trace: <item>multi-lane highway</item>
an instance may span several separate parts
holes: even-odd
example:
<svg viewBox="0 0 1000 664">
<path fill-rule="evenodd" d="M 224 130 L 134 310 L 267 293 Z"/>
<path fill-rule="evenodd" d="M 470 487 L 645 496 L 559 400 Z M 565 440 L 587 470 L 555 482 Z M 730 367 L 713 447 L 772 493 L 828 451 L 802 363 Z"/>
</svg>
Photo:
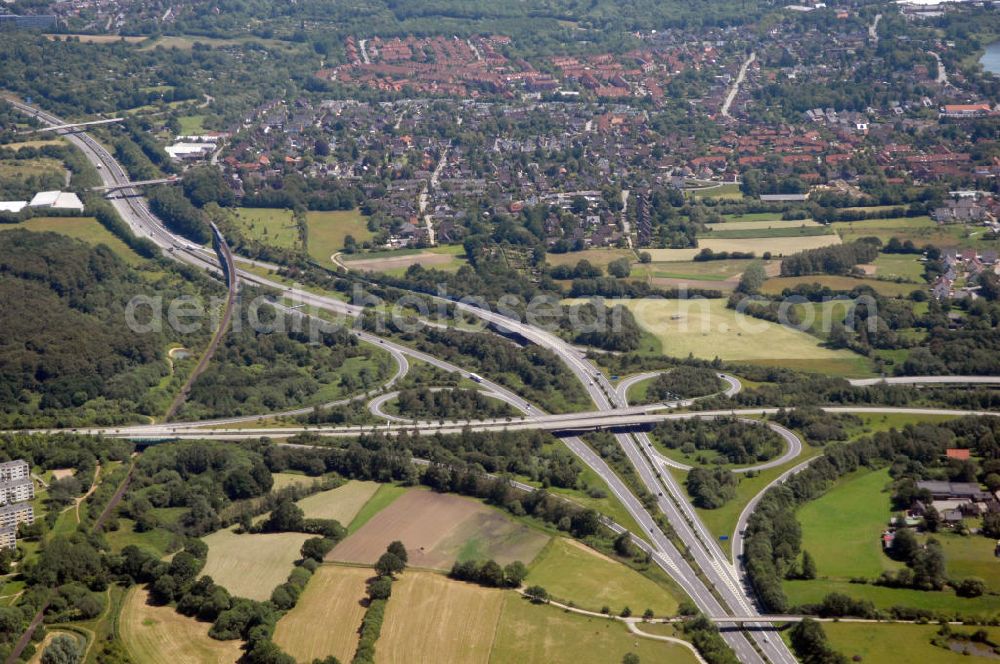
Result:
<svg viewBox="0 0 1000 664">
<path fill-rule="evenodd" d="M 674 537 L 670 539 L 620 478 L 581 439 L 571 436 L 564 438 L 568 447 L 603 479 L 652 542 L 651 557 L 689 594 L 701 610 L 714 617 L 738 616 L 747 621 L 759 614 L 733 562 L 726 557 L 697 516 L 676 481 L 658 462 L 644 433 L 618 432 L 614 435 L 670 525 Z M 550 332 L 466 303 L 454 303 L 455 307 L 501 329 L 509 330 L 536 344 L 554 352 L 578 378 L 597 408 L 596 412 L 548 416 L 512 392 L 492 383 L 483 385 L 526 413 L 524 418 L 481 422 L 389 424 L 377 429 L 424 432 L 543 428 L 558 431 L 581 431 L 652 424 L 665 418 L 710 415 L 747 415 L 773 412 L 775 408 L 695 414 L 660 412 L 663 406 L 627 408 L 624 391 L 619 391 L 576 348 Z M 219 274 L 219 269 L 211 253 L 169 232 L 151 212 L 137 192 L 125 189 L 125 195 L 111 202 L 137 235 L 149 238 L 176 260 Z M 301 431 L 331 435 L 354 435 L 374 427 L 328 427 L 225 429 L 225 424 L 239 422 L 239 418 L 213 421 L 214 429 L 197 428 L 206 422 L 111 429 L 85 429 L 80 431 L 126 437 L 174 437 L 225 438 L 262 435 L 281 436 Z M 750 631 L 725 631 L 723 635 L 742 662 L 792 664 L 796 661 L 770 624 L 752 622 Z M 238 268 L 239 280 L 274 288 L 299 302 L 339 315 L 357 316 L 361 309 L 339 300 L 275 282 Z M 126 187 L 130 180 L 120 165 L 96 140 L 82 132 L 63 132 L 99 170 L 105 186 Z M 357 330 L 359 339 L 387 348 L 405 374 L 406 355 L 467 376 L 467 372 L 422 353 Z M 61 119 L 11 99 L 14 106 L 50 125 L 66 124 Z M 864 409 L 870 412 L 940 413 L 939 409 Z M 860 409 L 828 409 L 835 412 Z M 238 264 L 248 261 L 237 257 Z M 912 381 L 933 383 L 937 380 Z M 739 389 L 738 382 L 729 387 Z"/>
<path fill-rule="evenodd" d="M 327 437 L 355 437 L 377 429 L 384 432 L 429 435 L 458 433 L 466 429 L 483 432 L 545 430 L 567 435 L 603 430 L 633 432 L 667 420 L 678 419 L 732 417 L 741 418 L 775 414 L 779 409 L 765 408 L 686 412 L 646 412 L 644 405 L 607 411 L 593 411 L 565 414 L 540 414 L 481 420 L 409 421 L 399 423 L 327 426 L 321 425 L 239 427 L 227 428 L 226 424 L 246 422 L 244 418 L 136 425 L 115 427 L 88 427 L 72 429 L 76 433 L 133 439 L 172 436 L 183 438 L 212 437 L 220 439 L 254 436 L 287 437 L 303 433 L 310 433 Z M 1000 416 L 1000 412 L 947 409 L 885 407 L 822 407 L 827 412 L 844 413 L 961 416 Z M 493 384 L 486 392 L 521 409 L 526 402 L 521 398 L 492 390 L 500 386 Z M 53 433 L 56 429 L 28 430 L 33 433 Z M 257 419 L 271 416 L 248 416 Z M 312 412 L 311 407 L 301 412 Z M 785 454 L 786 462 L 792 458 Z"/>
</svg>

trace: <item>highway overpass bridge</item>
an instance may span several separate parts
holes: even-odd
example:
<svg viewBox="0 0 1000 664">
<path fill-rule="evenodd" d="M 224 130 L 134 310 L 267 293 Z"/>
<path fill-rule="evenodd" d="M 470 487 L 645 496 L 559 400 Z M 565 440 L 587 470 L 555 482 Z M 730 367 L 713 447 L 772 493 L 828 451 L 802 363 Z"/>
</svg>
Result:
<svg viewBox="0 0 1000 664">
<path fill-rule="evenodd" d="M 112 193 L 112 192 L 165 184 L 175 184 L 181 181 L 179 177 L 173 176 L 172 177 L 137 181 L 132 181 L 122 184 L 109 184 L 92 187 L 91 191 L 97 192 Z"/>
<path fill-rule="evenodd" d="M 113 428 L 45 429 L 33 430 L 29 433 L 54 433 L 67 431 L 133 440 L 195 439 L 236 440 L 259 437 L 286 438 L 302 434 L 330 437 L 350 438 L 373 433 L 430 435 L 459 433 L 468 430 L 477 432 L 543 430 L 566 435 L 605 430 L 625 431 L 642 429 L 667 420 L 678 419 L 761 416 L 777 413 L 777 408 L 726 410 L 691 412 L 646 412 L 641 407 L 622 410 L 473 421 L 390 423 L 385 424 L 335 427 L 311 426 L 278 427 L 274 426 L 199 428 L 199 423 L 160 424 Z M 849 413 L 966 416 L 1000 416 L 1000 412 L 925 408 L 870 407 L 825 407 L 825 411 L 833 413 Z M 653 406 L 649 410 L 665 410 L 663 406 Z"/>
<path fill-rule="evenodd" d="M 125 119 L 120 117 L 79 123 L 63 124 L 38 128 L 33 128 L 20 133 L 27 134 L 49 132 L 59 132 L 80 129 L 92 126 L 116 123 L 123 121 Z"/>
</svg>

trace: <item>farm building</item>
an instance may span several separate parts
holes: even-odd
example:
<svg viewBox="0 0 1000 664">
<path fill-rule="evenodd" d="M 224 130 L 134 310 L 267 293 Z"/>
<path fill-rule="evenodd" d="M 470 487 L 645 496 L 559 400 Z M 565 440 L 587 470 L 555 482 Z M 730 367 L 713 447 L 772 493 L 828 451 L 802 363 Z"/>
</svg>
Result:
<svg viewBox="0 0 1000 664">
<path fill-rule="evenodd" d="M 935 500 L 964 500 L 977 501 L 992 498 L 991 494 L 981 488 L 979 484 L 968 482 L 928 481 L 917 481 L 917 488 L 929 491 Z"/>
</svg>

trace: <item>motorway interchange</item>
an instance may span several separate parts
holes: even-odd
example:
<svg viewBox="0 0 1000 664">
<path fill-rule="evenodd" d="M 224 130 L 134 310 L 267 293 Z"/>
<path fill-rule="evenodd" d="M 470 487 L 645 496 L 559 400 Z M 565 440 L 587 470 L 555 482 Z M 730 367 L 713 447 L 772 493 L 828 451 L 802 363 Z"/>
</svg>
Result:
<svg viewBox="0 0 1000 664">
<path fill-rule="evenodd" d="M 552 416 L 508 389 L 447 362 L 367 332 L 353 330 L 360 341 L 378 345 L 393 356 L 398 369 L 369 406 L 373 413 L 384 415 L 383 406 L 392 396 L 390 388 L 408 372 L 408 357 L 478 381 L 483 391 L 512 405 L 523 417 L 461 422 L 409 422 L 393 416 L 377 427 L 275 427 L 226 428 L 270 417 L 309 413 L 313 408 L 247 417 L 105 429 L 82 429 L 78 432 L 130 438 L 198 438 L 235 439 L 265 435 L 278 438 L 304 432 L 333 436 L 354 436 L 377 429 L 388 432 L 445 433 L 472 430 L 546 429 L 558 433 L 568 448 L 597 473 L 644 531 L 647 541 L 634 539 L 671 576 L 705 614 L 723 624 L 737 616 L 744 626 L 724 628 L 722 634 L 742 663 L 794 664 L 795 658 L 765 616 L 757 623 L 758 609 L 742 568 L 742 532 L 763 491 L 750 501 L 739 518 L 733 538 L 732 557 L 728 557 L 698 517 L 682 488 L 668 470 L 669 466 L 685 468 L 657 452 L 642 427 L 669 418 L 737 416 L 745 418 L 770 413 L 777 409 L 728 411 L 678 412 L 674 409 L 691 404 L 688 400 L 629 408 L 626 397 L 629 386 L 652 375 L 631 376 L 615 386 L 579 350 L 552 333 L 468 304 L 453 303 L 457 309 L 553 351 L 579 380 L 596 408 L 591 412 Z M 136 235 L 153 240 L 167 256 L 217 275 L 223 274 L 213 253 L 169 232 L 151 212 L 137 191 L 128 189 L 129 177 L 114 157 L 95 139 L 82 131 L 58 130 L 96 166 L 105 187 L 122 192 L 110 201 Z M 575 434 L 601 429 L 611 430 L 674 532 L 669 538 L 654 518 L 609 466 Z M 361 308 L 336 299 L 269 280 L 239 267 L 252 261 L 236 256 L 236 280 L 276 289 L 304 304 L 340 316 L 358 316 Z M 768 423 L 786 442 L 785 454 L 755 469 L 783 465 L 799 455 L 803 442 L 790 430 Z M 888 378 L 889 383 L 1000 383 L 997 377 Z M 966 411 L 887 408 L 830 408 L 835 412 L 971 414 Z M 16 100 L 9 100 L 15 107 L 52 127 L 66 124 L 63 120 Z M 741 389 L 737 379 L 723 375 L 729 396 Z M 779 482 L 806 466 L 806 461 L 785 472 L 774 482 Z M 880 380 L 854 382 L 860 386 Z M 327 406 L 348 403 L 346 399 Z"/>
</svg>

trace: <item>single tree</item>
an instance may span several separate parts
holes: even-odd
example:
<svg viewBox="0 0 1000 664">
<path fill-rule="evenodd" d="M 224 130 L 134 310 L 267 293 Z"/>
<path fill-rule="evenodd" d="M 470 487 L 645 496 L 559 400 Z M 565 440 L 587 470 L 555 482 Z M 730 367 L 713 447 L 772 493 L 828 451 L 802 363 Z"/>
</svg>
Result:
<svg viewBox="0 0 1000 664">
<path fill-rule="evenodd" d="M 375 565 L 375 570 L 378 575 L 383 576 L 392 576 L 397 573 L 402 572 L 406 565 L 394 554 L 386 552 L 378 559 Z"/>
<path fill-rule="evenodd" d="M 523 562 L 519 561 L 514 561 L 504 567 L 505 584 L 510 587 L 515 588 L 519 587 L 527 575 L 528 571 Z"/>
<path fill-rule="evenodd" d="M 393 554 L 405 564 L 408 563 L 408 554 L 406 549 L 402 542 L 397 540 L 390 543 L 387 548 L 387 552 Z"/>
<path fill-rule="evenodd" d="M 814 559 L 808 551 L 803 551 L 802 560 L 802 570 L 801 577 L 804 579 L 815 579 L 817 575 L 816 565 Z"/>
<path fill-rule="evenodd" d="M 525 589 L 525 595 L 530 598 L 533 603 L 547 603 L 549 599 L 549 595 L 544 587 L 537 585 L 532 585 Z"/>
</svg>

